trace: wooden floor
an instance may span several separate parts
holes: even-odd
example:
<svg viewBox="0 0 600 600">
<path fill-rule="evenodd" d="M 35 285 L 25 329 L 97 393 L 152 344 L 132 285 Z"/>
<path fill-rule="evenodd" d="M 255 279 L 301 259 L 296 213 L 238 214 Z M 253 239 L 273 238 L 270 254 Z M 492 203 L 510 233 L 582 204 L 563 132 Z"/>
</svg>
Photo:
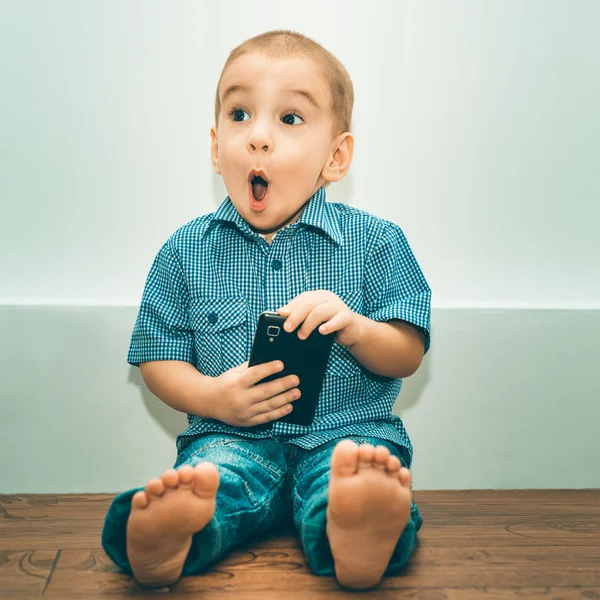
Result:
<svg viewBox="0 0 600 600">
<path fill-rule="evenodd" d="M 420 546 L 403 575 L 386 579 L 372 592 L 349 593 L 342 591 L 333 578 L 311 576 L 298 541 L 291 531 L 254 541 L 234 552 L 202 576 L 184 578 L 170 589 L 155 593 L 143 592 L 130 577 L 120 574 L 101 549 L 100 537 L 103 520 L 112 495 L 46 495 L 0 496 L 0 598 L 28 599 L 41 596 L 66 600 L 105 597 L 115 599 L 133 596 L 197 598 L 204 600 L 267 600 L 271 599 L 408 598 L 416 600 L 462 600 L 528 598 L 553 599 L 600 598 L 600 490 L 535 491 L 415 491 L 415 498 L 426 522 L 420 532 Z"/>
</svg>

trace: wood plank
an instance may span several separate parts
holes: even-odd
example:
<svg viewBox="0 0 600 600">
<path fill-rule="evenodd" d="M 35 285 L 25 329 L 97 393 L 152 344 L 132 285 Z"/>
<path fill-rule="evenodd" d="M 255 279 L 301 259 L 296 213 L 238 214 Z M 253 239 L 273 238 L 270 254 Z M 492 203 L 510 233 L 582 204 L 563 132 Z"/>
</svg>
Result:
<svg viewBox="0 0 600 600">
<path fill-rule="evenodd" d="M 577 588 L 542 587 L 532 588 L 423 588 L 399 587 L 392 590 L 377 589 L 366 592 L 347 593 L 341 590 L 321 592 L 298 590 L 285 592 L 284 600 L 398 600 L 404 598 L 415 600 L 521 600 L 589 600 L 600 598 L 600 588 L 583 587 Z M 202 593 L 198 596 L 203 600 L 264 600 L 270 596 L 260 592 L 238 592 L 225 592 L 221 594 L 214 592 Z M 189 594 L 171 592 L 168 596 L 169 600 L 190 600 Z M 275 591 L 272 598 L 281 598 Z M 124 595 L 117 598 L 126 598 Z M 115 600 L 115 596 L 110 599 Z"/>
<path fill-rule="evenodd" d="M 540 587 L 534 588 L 416 588 L 406 587 L 392 590 L 373 589 L 366 592 L 346 592 L 339 589 L 331 591 L 309 591 L 301 590 L 287 591 L 283 597 L 277 593 L 235 591 L 231 592 L 201 591 L 195 596 L 189 593 L 170 591 L 167 587 L 162 593 L 168 593 L 168 600 L 190 600 L 195 597 L 204 600 L 265 600 L 269 598 L 292 600 L 397 600 L 404 598 L 415 600 L 524 600 L 591 600 L 600 598 L 600 588 L 583 587 L 579 588 Z M 146 592 L 137 589 L 127 594 L 109 593 L 93 596 L 110 598 L 110 600 L 125 600 L 132 597 L 154 599 L 161 597 L 161 590 Z M 32 600 L 40 596 L 18 596 L 18 600 Z M 73 593 L 63 598 L 67 600 L 71 598 L 86 598 Z M 58 595 L 51 599 L 58 600 Z"/>
<path fill-rule="evenodd" d="M 22 521 L 40 522 L 46 520 L 51 515 L 53 521 L 94 520 L 103 519 L 115 494 L 88 494 L 43 494 L 31 495 L 0 495 L 0 529 L 9 524 L 15 524 Z"/>
<path fill-rule="evenodd" d="M 0 598 L 14 597 L 17 590 L 19 597 L 23 594 L 41 595 L 46 586 L 48 579 L 57 556 L 57 551 L 51 551 L 20 550 L 18 551 L 0 550 Z"/>
<path fill-rule="evenodd" d="M 542 553 L 537 548 L 430 548 L 420 547 L 409 566 L 401 576 L 385 578 L 378 589 L 384 591 L 415 589 L 484 589 L 505 590 L 494 594 L 511 594 L 506 588 L 573 588 L 585 586 L 591 589 L 600 589 L 600 548 L 580 548 L 546 547 Z M 338 591 L 339 587 L 333 578 L 317 577 L 309 572 L 301 549 L 288 543 L 286 547 L 275 551 L 265 542 L 233 553 L 202 575 L 183 578 L 170 588 L 176 593 L 186 594 L 203 592 L 202 599 L 229 593 L 254 593 L 287 595 L 299 590 L 312 593 L 330 593 Z M 81 595 L 130 594 L 140 589 L 133 579 L 118 572 L 100 548 L 88 550 L 67 550 L 62 552 L 45 595 L 51 597 L 66 597 L 75 591 Z"/>
<path fill-rule="evenodd" d="M 558 512 L 551 515 L 525 518 L 500 516 L 483 516 L 475 515 L 451 519 L 434 519 L 428 518 L 419 533 L 419 539 L 423 542 L 442 547 L 477 546 L 484 540 L 486 545 L 497 546 L 540 546 L 555 545 L 578 546 L 600 546 L 600 515 L 578 514 Z"/>
<path fill-rule="evenodd" d="M 414 498 L 420 509 L 428 513 L 430 517 L 445 517 L 468 516 L 469 514 L 486 515 L 535 515 L 547 510 L 551 511 L 561 508 L 563 512 L 572 512 L 576 514 L 582 511 L 597 515 L 600 514 L 600 489 L 588 490 L 464 490 L 414 491 Z"/>
<path fill-rule="evenodd" d="M 4 496 L 0 495 L 0 549 L 19 549 L 34 548 L 38 550 L 56 551 L 60 548 L 96 547 L 100 539 L 104 518 L 114 495 L 86 495 L 82 494 L 64 495 L 42 494 L 44 495 Z"/>
<path fill-rule="evenodd" d="M 98 546 L 101 538 L 102 521 L 94 520 L 83 521 L 75 519 L 70 523 L 55 523 L 50 519 L 44 522 L 16 524 L 7 531 L 0 529 L 0 549 L 12 550 L 29 548 L 33 547 L 38 550 L 55 551 L 62 547 L 66 549 L 73 548 L 86 548 Z"/>
<path fill-rule="evenodd" d="M 448 548 L 429 547 L 422 543 L 405 572 L 403 579 L 404 585 L 423 587 L 433 586 L 440 587 L 524 587 L 550 586 L 563 587 L 586 586 L 591 587 L 600 586 L 600 547 L 581 547 L 547 546 L 543 548 L 533 546 L 523 547 L 497 547 L 489 546 Z"/>
<path fill-rule="evenodd" d="M 420 547 L 402 576 L 385 579 L 374 594 L 368 594 L 372 598 L 457 599 L 496 598 L 600 598 L 600 490 L 518 490 L 514 491 L 471 490 L 467 491 L 417 491 L 414 495 L 426 522 L 419 535 Z M 114 495 L 110 494 L 0 496 L 0 598 L 36 598 L 45 590 L 44 597 L 69 599 L 93 596 L 127 597 L 144 594 L 131 577 L 121 574 L 100 548 L 100 538 L 104 517 Z M 288 528 L 258 538 L 239 548 L 201 576 L 184 578 L 172 587 L 170 598 L 201 592 L 203 600 L 237 598 L 264 600 L 269 597 L 331 599 L 360 597 L 341 590 L 333 578 L 316 577 L 310 573 L 298 539 L 293 530 Z"/>
<path fill-rule="evenodd" d="M 458 490 L 420 491 L 416 490 L 413 495 L 422 512 L 426 512 L 429 518 L 437 518 L 476 515 L 514 515 L 529 516 L 544 515 L 546 510 L 552 513 L 559 509 L 563 512 L 570 512 L 577 514 L 583 512 L 600 516 L 600 490 Z M 9 519 L 25 518 L 42 520 L 47 517 L 51 510 L 53 520 L 94 519 L 103 518 L 115 494 L 31 494 L 29 495 L 0 495 L 0 529 L 6 517 L 4 510 L 9 514 Z"/>
<path fill-rule="evenodd" d="M 431 502 L 437 505 L 447 503 L 457 503 L 461 505 L 473 501 L 479 503 L 495 504 L 502 506 L 511 506 L 518 503 L 530 505 L 558 503 L 565 504 L 575 499 L 579 502 L 590 503 L 597 502 L 600 495 L 600 489 L 528 489 L 508 490 L 486 489 L 451 490 L 414 490 L 415 501 Z"/>
<path fill-rule="evenodd" d="M 239 599 L 240 590 L 247 592 L 257 591 L 264 595 L 271 592 L 277 595 L 300 590 L 335 591 L 340 588 L 332 578 L 316 577 L 310 573 L 300 546 L 288 538 L 283 540 L 288 547 L 284 550 L 272 550 L 268 542 L 246 549 L 237 549 L 202 575 L 183 578 L 170 589 L 176 594 L 183 594 L 190 598 L 189 594 L 202 591 L 202 598 L 217 598 L 228 591 L 237 594 Z M 97 548 L 88 550 L 63 550 L 45 595 L 49 598 L 67 598 L 78 594 L 83 597 L 87 596 L 140 593 L 141 589 L 132 578 L 119 572 L 102 550 Z"/>
<path fill-rule="evenodd" d="M 576 520 L 571 517 L 561 515 L 550 520 L 540 519 L 523 520 L 508 522 L 495 522 L 489 517 L 472 517 L 466 522 L 457 521 L 451 525 L 431 525 L 428 520 L 419 533 L 420 542 L 441 547 L 471 547 L 480 545 L 485 539 L 485 545 L 496 546 L 598 546 L 600 542 L 600 518 L 592 519 L 583 517 Z M 0 531 L 0 548 L 13 551 L 34 547 L 39 550 L 56 551 L 59 544 L 64 549 L 72 549 L 98 547 L 103 523 L 96 521 L 78 521 L 66 526 L 59 526 L 51 522 L 35 524 L 30 523 L 17 525 L 12 529 L 4 532 Z"/>
<path fill-rule="evenodd" d="M 541 491 L 539 502 L 532 501 L 524 492 L 500 492 L 476 490 L 472 492 L 420 492 L 424 499 L 418 503 L 426 523 L 419 534 L 422 540 L 440 546 L 478 546 L 482 538 L 492 545 L 600 545 L 600 491 L 570 490 L 567 495 L 559 491 Z M 57 550 L 57 537 L 61 548 L 69 549 L 97 547 L 104 519 L 113 495 L 45 495 L 41 496 L 0 496 L 0 548 L 13 550 L 18 549 Z M 478 497 L 480 502 L 457 500 L 468 496 Z M 498 495 L 508 498 L 503 502 L 498 502 Z M 431 502 L 432 494 L 438 501 Z M 515 502 L 520 508 L 516 508 L 510 502 Z"/>
</svg>

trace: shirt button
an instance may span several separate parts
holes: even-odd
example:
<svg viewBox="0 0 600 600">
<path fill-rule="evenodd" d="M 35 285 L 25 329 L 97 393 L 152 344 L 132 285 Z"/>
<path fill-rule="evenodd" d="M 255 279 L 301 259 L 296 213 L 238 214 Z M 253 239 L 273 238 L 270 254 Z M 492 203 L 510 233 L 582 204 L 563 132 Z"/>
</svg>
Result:
<svg viewBox="0 0 600 600">
<path fill-rule="evenodd" d="M 276 259 L 272 261 L 272 268 L 275 270 L 280 270 L 282 267 L 282 263 L 280 260 Z"/>
<path fill-rule="evenodd" d="M 217 314 L 213 312 L 208 315 L 208 320 L 209 322 L 214 324 L 215 323 L 218 321 L 218 316 Z"/>
</svg>

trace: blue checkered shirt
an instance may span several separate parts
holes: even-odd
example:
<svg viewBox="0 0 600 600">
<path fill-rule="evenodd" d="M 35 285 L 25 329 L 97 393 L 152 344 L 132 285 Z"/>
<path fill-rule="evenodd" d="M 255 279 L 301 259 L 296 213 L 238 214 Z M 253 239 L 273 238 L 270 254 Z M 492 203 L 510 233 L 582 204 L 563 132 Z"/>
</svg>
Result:
<svg viewBox="0 0 600 600">
<path fill-rule="evenodd" d="M 353 311 L 379 322 L 397 319 L 410 323 L 424 334 L 426 353 L 430 344 L 430 289 L 400 227 L 393 223 L 347 205 L 327 202 L 325 188 L 320 188 L 307 205 L 298 220 L 277 232 L 271 244 L 254 232 L 236 210 L 228 196 L 215 212 L 201 216 L 178 229 L 160 249 L 149 272 L 132 336 L 127 362 L 136 366 L 145 361 L 175 360 L 190 362 L 204 375 L 214 377 L 248 360 L 259 315 L 263 311 L 274 311 L 307 290 L 331 290 Z M 181 452 L 195 435 L 206 433 L 233 433 L 251 438 L 276 436 L 309 450 L 325 442 L 350 435 L 379 437 L 398 445 L 408 466 L 412 463 L 412 444 L 400 418 L 390 413 L 402 386 L 402 380 L 376 375 L 361 365 L 344 346 L 334 343 L 313 423 L 310 427 L 275 421 L 263 429 L 233 427 L 219 421 L 188 414 L 188 428 L 177 437 L 177 448 Z"/>
</svg>

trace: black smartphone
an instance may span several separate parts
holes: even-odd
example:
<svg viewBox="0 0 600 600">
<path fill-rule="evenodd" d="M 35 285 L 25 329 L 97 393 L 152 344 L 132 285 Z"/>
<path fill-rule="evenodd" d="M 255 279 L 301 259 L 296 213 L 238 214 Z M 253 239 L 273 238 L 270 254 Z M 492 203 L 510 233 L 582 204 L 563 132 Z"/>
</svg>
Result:
<svg viewBox="0 0 600 600">
<path fill-rule="evenodd" d="M 321 334 L 316 327 L 304 341 L 298 337 L 299 326 L 292 332 L 285 331 L 283 325 L 287 318 L 275 312 L 265 311 L 260 314 L 249 361 L 249 367 L 278 360 L 282 361 L 284 366 L 283 370 L 268 376 L 257 383 L 266 382 L 293 374 L 299 378 L 298 388 L 301 393 L 301 397 L 292 402 L 293 410 L 277 421 L 307 426 L 313 422 L 317 404 L 336 332 L 328 334 Z"/>
</svg>

